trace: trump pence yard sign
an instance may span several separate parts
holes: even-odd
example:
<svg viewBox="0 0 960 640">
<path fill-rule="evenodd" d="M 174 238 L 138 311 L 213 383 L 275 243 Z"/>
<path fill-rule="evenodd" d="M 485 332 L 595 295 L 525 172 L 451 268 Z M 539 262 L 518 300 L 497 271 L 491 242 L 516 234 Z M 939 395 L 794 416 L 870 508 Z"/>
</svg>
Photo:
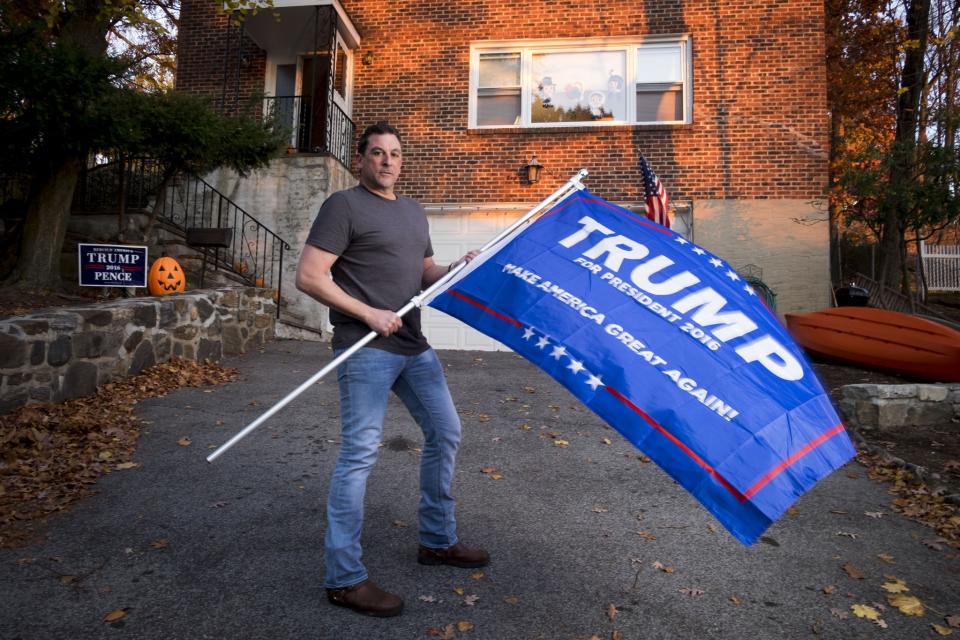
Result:
<svg viewBox="0 0 960 640">
<path fill-rule="evenodd" d="M 79 272 L 79 285 L 84 286 L 127 287 L 145 287 L 147 274 L 147 246 L 91 244 L 78 243 Z"/>
</svg>

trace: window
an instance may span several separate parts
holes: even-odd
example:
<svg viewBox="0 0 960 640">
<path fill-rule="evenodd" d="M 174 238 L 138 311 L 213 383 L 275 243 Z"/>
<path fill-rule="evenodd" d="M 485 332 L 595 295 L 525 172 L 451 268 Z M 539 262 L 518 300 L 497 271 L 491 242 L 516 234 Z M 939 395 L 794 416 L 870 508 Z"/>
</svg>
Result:
<svg viewBox="0 0 960 640">
<path fill-rule="evenodd" d="M 685 36 L 651 39 L 606 39 L 477 43 L 471 48 L 470 126 L 475 128 L 522 127 L 604 126 L 629 124 L 686 123 L 690 121 L 691 87 L 689 68 L 689 38 Z"/>
</svg>

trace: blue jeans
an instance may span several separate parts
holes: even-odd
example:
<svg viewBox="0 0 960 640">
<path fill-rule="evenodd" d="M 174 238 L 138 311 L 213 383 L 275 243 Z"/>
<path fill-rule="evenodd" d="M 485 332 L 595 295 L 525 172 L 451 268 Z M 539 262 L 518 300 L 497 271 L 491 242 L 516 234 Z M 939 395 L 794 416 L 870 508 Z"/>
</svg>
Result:
<svg viewBox="0 0 960 640">
<path fill-rule="evenodd" d="M 367 478 L 377 458 L 390 389 L 398 396 L 421 428 L 424 436 L 420 475 L 419 533 L 420 543 L 430 548 L 444 548 L 457 543 L 454 504 L 451 489 L 456 455 L 460 440 L 460 422 L 446 383 L 442 367 L 434 351 L 430 349 L 416 356 L 403 356 L 373 348 L 363 348 L 338 367 L 342 431 L 340 451 L 332 477 L 327 506 L 328 525 L 325 537 L 325 587 L 343 588 L 365 580 L 369 576 L 361 560 L 360 538 L 364 514 L 364 497 Z"/>
</svg>

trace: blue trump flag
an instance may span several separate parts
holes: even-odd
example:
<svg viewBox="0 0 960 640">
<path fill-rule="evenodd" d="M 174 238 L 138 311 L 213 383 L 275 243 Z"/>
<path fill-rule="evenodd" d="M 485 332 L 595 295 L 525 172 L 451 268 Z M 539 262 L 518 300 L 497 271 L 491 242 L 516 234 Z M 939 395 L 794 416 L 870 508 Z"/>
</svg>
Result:
<svg viewBox="0 0 960 640">
<path fill-rule="evenodd" d="M 780 322 L 727 263 L 673 232 L 582 190 L 561 201 L 531 225 L 512 234 L 469 264 L 460 278 L 429 303 L 503 343 L 547 372 L 687 489 L 739 540 L 750 545 L 802 494 L 856 453 L 820 382 Z"/>
</svg>

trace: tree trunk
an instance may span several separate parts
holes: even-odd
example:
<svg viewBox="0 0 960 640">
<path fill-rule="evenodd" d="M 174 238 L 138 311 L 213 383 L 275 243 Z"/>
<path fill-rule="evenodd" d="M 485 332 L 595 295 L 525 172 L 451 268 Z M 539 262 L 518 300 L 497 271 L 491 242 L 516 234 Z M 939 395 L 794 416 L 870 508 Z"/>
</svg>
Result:
<svg viewBox="0 0 960 640">
<path fill-rule="evenodd" d="M 26 215 L 19 259 L 11 281 L 18 286 L 46 288 L 60 288 L 60 257 L 71 210 L 73 195 L 86 159 L 84 152 L 55 148 L 42 150 L 43 161 L 33 171 L 33 182 Z M 59 40 L 79 47 L 93 56 L 102 56 L 106 54 L 107 19 L 101 15 L 102 3 L 97 0 L 78 0 L 68 4 L 69 10 L 60 14 Z"/>
<path fill-rule="evenodd" d="M 906 200 L 911 181 L 915 179 L 915 151 L 917 144 L 919 109 L 925 78 L 925 67 L 924 60 L 928 36 L 930 0 L 911 0 L 906 8 L 907 18 L 907 39 L 919 43 L 907 48 L 900 83 L 901 91 L 897 105 L 897 117 L 894 156 L 889 178 L 891 195 L 884 204 L 883 231 L 881 242 L 881 260 L 880 281 L 893 289 L 901 288 L 904 283 L 903 272 L 905 267 L 902 257 L 905 246 L 903 220 L 899 212 L 912 209 L 912 204 Z"/>
<path fill-rule="evenodd" d="M 20 250 L 20 257 L 12 278 L 16 284 L 30 288 L 57 289 L 61 288 L 60 271 L 61 251 L 69 219 L 73 194 L 84 163 L 83 157 L 67 157 L 56 167 L 47 173 L 35 177 L 27 210 Z"/>
</svg>

